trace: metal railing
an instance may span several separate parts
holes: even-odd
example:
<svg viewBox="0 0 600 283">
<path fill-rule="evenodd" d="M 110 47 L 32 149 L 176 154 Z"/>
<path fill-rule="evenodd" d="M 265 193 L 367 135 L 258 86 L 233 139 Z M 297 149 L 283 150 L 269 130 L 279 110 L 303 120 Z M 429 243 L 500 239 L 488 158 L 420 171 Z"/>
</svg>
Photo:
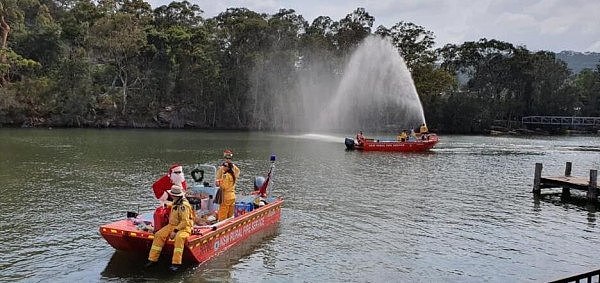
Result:
<svg viewBox="0 0 600 283">
<path fill-rule="evenodd" d="M 578 117 L 556 116 L 527 116 L 522 118 L 522 123 L 525 124 L 553 125 L 583 126 L 600 126 L 600 117 Z"/>
<path fill-rule="evenodd" d="M 586 280 L 582 282 L 599 282 L 600 278 L 600 269 L 593 271 L 565 278 L 549 282 L 552 283 L 559 283 L 574 282 L 578 282 L 583 279 Z"/>
</svg>

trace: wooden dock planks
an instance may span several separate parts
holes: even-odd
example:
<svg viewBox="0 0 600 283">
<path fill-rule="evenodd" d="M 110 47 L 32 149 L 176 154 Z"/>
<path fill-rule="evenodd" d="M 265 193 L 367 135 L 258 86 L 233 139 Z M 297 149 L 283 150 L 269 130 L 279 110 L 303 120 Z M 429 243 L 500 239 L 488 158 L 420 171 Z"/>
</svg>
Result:
<svg viewBox="0 0 600 283">
<path fill-rule="evenodd" d="M 589 201 L 598 201 L 597 172 L 595 169 L 590 170 L 590 178 L 571 176 L 572 162 L 566 162 L 565 172 L 565 176 L 553 176 L 541 177 L 543 165 L 540 163 L 536 163 L 535 166 L 533 193 L 540 196 L 542 188 L 562 188 L 562 192 L 563 196 L 570 196 L 570 189 L 575 189 L 587 192 L 587 197 Z"/>
</svg>

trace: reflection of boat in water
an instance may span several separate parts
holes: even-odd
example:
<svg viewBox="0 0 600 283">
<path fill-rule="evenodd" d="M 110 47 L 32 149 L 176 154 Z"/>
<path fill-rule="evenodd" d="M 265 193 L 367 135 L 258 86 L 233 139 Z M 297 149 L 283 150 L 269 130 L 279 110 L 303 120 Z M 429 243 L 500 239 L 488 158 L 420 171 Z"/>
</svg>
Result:
<svg viewBox="0 0 600 283">
<path fill-rule="evenodd" d="M 426 134 L 424 138 L 419 138 L 413 141 L 382 140 L 370 139 L 365 139 L 361 141 L 356 141 L 351 138 L 346 138 L 345 141 L 346 148 L 349 150 L 376 151 L 410 152 L 421 152 L 429 150 L 435 146 L 439 141 L 437 134 Z"/>
<path fill-rule="evenodd" d="M 241 243 L 231 248 L 221 255 L 202 265 L 202 268 L 194 269 L 193 273 L 200 276 L 208 281 L 220 282 L 223 281 L 223 273 L 213 274 L 211 272 L 215 270 L 228 270 L 234 265 L 244 258 L 260 250 L 265 253 L 268 261 L 268 256 L 269 250 L 263 248 L 268 247 L 268 243 L 278 235 L 279 231 L 279 225 L 277 224 L 268 227 L 252 235 Z M 131 277 L 139 279 L 139 281 L 146 281 L 167 280 L 172 277 L 172 273 L 167 270 L 171 260 L 159 261 L 159 268 L 149 269 L 143 267 L 147 259 L 147 254 L 133 253 L 116 250 L 113 254 L 103 271 L 101 273 L 102 277 L 113 279 L 119 279 Z M 213 275 L 215 280 L 210 280 Z M 189 267 L 196 267 L 193 264 Z"/>
<path fill-rule="evenodd" d="M 187 238 L 184 248 L 183 257 L 183 262 L 202 263 L 235 246 L 242 244 L 252 236 L 277 224 L 280 218 L 283 199 L 270 197 L 263 198 L 258 195 L 236 197 L 236 216 L 210 225 L 194 226 L 192 235 Z M 154 217 L 152 211 L 143 214 L 103 225 L 99 229 L 101 234 L 109 244 L 118 250 L 127 251 L 147 256 L 154 238 L 153 228 L 154 224 Z M 187 191 L 194 194 L 207 192 L 210 194 L 215 193 L 217 188 L 210 186 L 208 182 L 202 183 L 202 179 L 198 180 L 194 179 L 195 183 Z M 173 252 L 174 240 L 167 240 L 163 249 L 163 254 L 171 256 Z M 201 209 L 196 212 L 199 216 L 208 213 L 202 206 L 203 201 L 199 201 Z M 261 191 L 266 191 L 270 182 L 266 181 L 265 186 Z M 274 155 L 270 161 L 274 161 Z M 270 173 L 266 180 L 270 178 Z M 257 203 L 261 205 L 253 205 Z"/>
</svg>

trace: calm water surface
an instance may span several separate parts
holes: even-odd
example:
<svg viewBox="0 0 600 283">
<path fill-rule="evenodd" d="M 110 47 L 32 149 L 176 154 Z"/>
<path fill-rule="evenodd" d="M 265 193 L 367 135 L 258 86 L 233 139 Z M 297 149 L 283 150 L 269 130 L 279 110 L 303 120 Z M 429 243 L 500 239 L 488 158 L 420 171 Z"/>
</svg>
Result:
<svg viewBox="0 0 600 283">
<path fill-rule="evenodd" d="M 600 137 L 534 137 L 530 138 L 457 136 L 442 136 L 439 144 L 431 153 L 421 154 L 346 152 L 342 135 L 302 134 L 298 135 L 234 132 L 127 130 L 44 130 L 0 129 L 0 240 L 3 244 L 0 254 L 0 281 L 55 282 L 142 282 L 146 281 L 205 282 L 231 281 L 238 282 L 500 282 L 547 281 L 597 269 L 600 264 L 595 256 L 600 249 L 600 237 L 595 208 L 558 202 L 555 197 L 536 201 L 531 194 L 534 163 L 544 163 L 544 174 L 561 175 L 566 161 L 573 161 L 573 175 L 588 176 L 590 169 L 600 169 Z M 167 273 L 168 259 L 157 270 L 143 270 L 145 257 L 116 251 L 103 240 L 98 231 L 99 225 L 122 218 L 127 210 L 151 210 L 156 205 L 150 186 L 174 162 L 190 165 L 207 162 L 217 164 L 225 147 L 234 149 L 234 159 L 242 170 L 240 191 L 248 191 L 253 177 L 268 171 L 270 153 L 277 154 L 274 195 L 285 197 L 280 225 L 262 236 L 201 266 L 190 266 L 176 275 Z"/>
</svg>

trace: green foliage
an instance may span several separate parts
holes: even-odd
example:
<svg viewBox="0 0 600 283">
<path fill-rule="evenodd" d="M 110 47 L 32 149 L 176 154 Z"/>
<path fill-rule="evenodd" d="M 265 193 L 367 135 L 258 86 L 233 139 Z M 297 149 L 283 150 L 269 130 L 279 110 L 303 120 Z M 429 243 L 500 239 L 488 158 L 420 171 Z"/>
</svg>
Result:
<svg viewBox="0 0 600 283">
<path fill-rule="evenodd" d="M 594 117 L 600 116 L 600 66 L 599 64 L 595 70 L 585 69 L 578 74 L 575 78 L 572 85 L 578 95 L 578 102 L 576 110 L 576 113 L 581 116 Z"/>
<path fill-rule="evenodd" d="M 436 58 L 433 48 L 435 42 L 433 32 L 427 31 L 424 27 L 411 23 L 400 21 L 389 29 L 383 26 L 378 27 L 376 33 L 382 36 L 391 38 L 393 44 L 398 48 L 400 53 L 404 59 L 409 69 L 414 70 L 422 66 L 434 63 Z"/>
<path fill-rule="evenodd" d="M 352 49 L 361 41 L 371 33 L 371 29 L 375 20 L 364 8 L 358 8 L 334 25 L 334 30 L 336 31 L 334 38 L 336 45 L 339 51 L 345 52 Z"/>
<path fill-rule="evenodd" d="M 258 13 L 245 8 L 230 8 L 213 18 L 203 19 L 201 6 L 186 1 L 172 2 L 154 9 L 144 0 L 0 0 L 0 13 L 11 27 L 6 49 L 0 49 L 0 73 L 3 79 L 0 91 L 0 124 L 31 126 L 49 125 L 76 127 L 136 126 L 260 129 L 287 129 L 295 126 L 292 117 L 303 113 L 301 97 L 289 94 L 300 88 L 299 77 L 306 77 L 308 82 L 333 81 L 341 77 L 345 60 L 364 38 L 373 34 L 389 38 L 411 70 L 430 128 L 453 133 L 482 133 L 498 120 L 516 120 L 529 115 L 561 115 L 600 116 L 600 69 L 587 69 L 575 75 L 551 52 L 533 52 L 507 42 L 486 39 L 434 49 L 435 35 L 422 26 L 401 20 L 391 27 L 380 26 L 373 32 L 374 17 L 360 7 L 338 20 L 323 15 L 309 23 L 292 9 L 282 9 L 271 15 Z M 334 87 L 326 85 L 322 91 L 331 92 Z"/>
</svg>

